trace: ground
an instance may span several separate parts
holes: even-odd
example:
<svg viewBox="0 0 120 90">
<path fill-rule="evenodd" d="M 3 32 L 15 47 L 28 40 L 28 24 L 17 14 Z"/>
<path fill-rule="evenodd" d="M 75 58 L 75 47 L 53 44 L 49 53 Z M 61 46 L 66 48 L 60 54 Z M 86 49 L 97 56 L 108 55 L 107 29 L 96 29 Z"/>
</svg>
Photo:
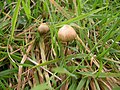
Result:
<svg viewBox="0 0 120 90">
<path fill-rule="evenodd" d="M 28 89 L 35 90 L 120 90 L 120 0 L 1 0 L 0 3 L 0 90 L 30 90 Z M 75 30 L 76 34 L 74 38 L 68 42 L 64 42 L 59 39 L 58 33 L 59 29 L 63 27 L 64 25 L 68 25 Z M 48 32 L 40 34 L 38 28 L 42 23 L 46 23 L 47 27 L 49 28 Z M 68 30 L 68 39 L 71 35 Z"/>
</svg>

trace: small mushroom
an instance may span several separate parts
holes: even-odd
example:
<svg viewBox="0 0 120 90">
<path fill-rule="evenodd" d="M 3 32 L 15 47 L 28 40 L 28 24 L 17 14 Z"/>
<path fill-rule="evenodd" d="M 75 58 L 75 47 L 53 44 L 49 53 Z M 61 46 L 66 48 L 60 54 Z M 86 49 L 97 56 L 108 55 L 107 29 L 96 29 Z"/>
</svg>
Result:
<svg viewBox="0 0 120 90">
<path fill-rule="evenodd" d="M 66 42 L 68 42 L 74 40 L 77 36 L 77 35 L 74 29 L 69 25 L 64 25 L 63 27 L 59 29 L 58 33 L 58 37 L 61 41 Z"/>
<path fill-rule="evenodd" d="M 63 27 L 59 29 L 58 34 L 59 41 L 60 40 L 63 42 L 67 42 L 66 46 L 67 44 L 68 46 L 68 42 L 73 41 L 77 36 L 77 35 L 74 29 L 69 25 L 64 25 Z M 67 55 L 68 50 L 67 46 L 65 50 L 65 55 Z"/>
<path fill-rule="evenodd" d="M 75 39 L 79 41 L 81 43 L 88 53 L 90 53 L 90 51 L 88 47 L 86 47 L 84 43 L 76 33 L 74 29 L 69 25 L 64 25 L 63 27 L 59 29 L 58 34 L 59 41 L 60 40 L 64 42 L 67 42 L 67 45 L 69 41 L 71 41 Z M 67 49 L 66 47 L 65 54 L 66 56 Z"/>
<path fill-rule="evenodd" d="M 45 48 L 44 37 L 43 39 L 45 33 L 46 34 L 49 30 L 49 28 L 47 24 L 46 23 L 42 23 L 38 28 L 38 31 L 41 36 L 40 42 L 39 42 L 41 54 L 42 63 L 45 63 L 46 61 Z M 46 71 L 44 72 L 46 81 L 48 81 L 49 86 L 51 87 L 50 78 L 49 80 L 49 75 Z M 47 66 L 44 66 L 45 69 L 47 69 Z"/>
<path fill-rule="evenodd" d="M 48 32 L 49 30 L 49 26 L 45 23 L 41 23 L 43 24 L 40 24 L 39 28 L 38 26 L 38 31 L 40 34 L 44 34 Z"/>
</svg>

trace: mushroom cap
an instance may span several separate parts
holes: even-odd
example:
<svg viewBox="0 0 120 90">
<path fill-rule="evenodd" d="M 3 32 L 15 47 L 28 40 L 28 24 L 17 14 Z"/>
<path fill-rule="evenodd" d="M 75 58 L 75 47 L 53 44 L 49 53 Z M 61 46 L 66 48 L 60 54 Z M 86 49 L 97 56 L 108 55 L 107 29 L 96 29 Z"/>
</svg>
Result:
<svg viewBox="0 0 120 90">
<path fill-rule="evenodd" d="M 49 30 L 49 28 L 47 24 L 45 23 L 44 23 L 40 24 L 40 26 L 38 27 L 38 31 L 40 34 L 44 34 L 48 32 Z"/>
<path fill-rule="evenodd" d="M 61 41 L 66 42 L 68 42 L 74 40 L 77 36 L 77 35 L 74 29 L 69 25 L 64 25 L 63 27 L 59 29 L 58 33 L 58 37 Z"/>
</svg>

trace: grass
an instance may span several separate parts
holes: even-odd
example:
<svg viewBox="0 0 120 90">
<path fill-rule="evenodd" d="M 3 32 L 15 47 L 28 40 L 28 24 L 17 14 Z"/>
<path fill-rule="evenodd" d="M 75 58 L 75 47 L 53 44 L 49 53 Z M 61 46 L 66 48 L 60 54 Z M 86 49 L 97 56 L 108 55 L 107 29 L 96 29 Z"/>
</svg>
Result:
<svg viewBox="0 0 120 90">
<path fill-rule="evenodd" d="M 0 90 L 7 90 L 5 89 L 11 90 L 15 89 L 20 90 L 47 90 L 45 89 L 52 90 L 119 90 L 120 88 L 120 36 L 120 4 L 119 0 L 36 0 L 3 0 L 0 3 Z M 58 40 L 58 31 L 64 24 L 69 24 L 75 29 L 77 34 L 80 38 L 79 40 L 75 40 L 71 42 L 67 45 Z M 50 28 L 50 32 L 49 32 L 43 36 L 45 49 L 44 53 L 41 53 L 41 48 L 40 44 L 42 39 L 37 30 L 38 26 L 45 21 Z M 68 48 L 69 52 L 65 53 L 65 48 Z M 47 59 L 43 61 L 43 55 Z M 80 40 L 82 40 L 82 45 L 80 41 Z"/>
</svg>

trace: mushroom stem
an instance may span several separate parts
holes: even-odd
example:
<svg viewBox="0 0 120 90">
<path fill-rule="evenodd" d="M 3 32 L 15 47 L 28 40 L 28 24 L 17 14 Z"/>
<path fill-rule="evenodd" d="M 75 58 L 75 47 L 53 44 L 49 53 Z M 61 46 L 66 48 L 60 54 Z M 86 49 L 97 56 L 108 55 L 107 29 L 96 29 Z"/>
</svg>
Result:
<svg viewBox="0 0 120 90">
<path fill-rule="evenodd" d="M 41 53 L 42 63 L 46 62 L 45 47 L 44 40 L 42 36 L 41 35 L 41 40 L 39 44 L 40 44 L 40 49 Z M 46 80 L 48 83 L 51 88 L 51 85 L 49 79 L 49 75 L 46 71 L 44 72 Z M 44 66 L 45 69 L 47 69 L 47 66 Z"/>
<path fill-rule="evenodd" d="M 65 57 L 67 55 L 68 47 L 66 47 L 65 50 Z M 67 41 L 66 46 L 68 46 L 69 42 L 68 43 Z"/>
</svg>

